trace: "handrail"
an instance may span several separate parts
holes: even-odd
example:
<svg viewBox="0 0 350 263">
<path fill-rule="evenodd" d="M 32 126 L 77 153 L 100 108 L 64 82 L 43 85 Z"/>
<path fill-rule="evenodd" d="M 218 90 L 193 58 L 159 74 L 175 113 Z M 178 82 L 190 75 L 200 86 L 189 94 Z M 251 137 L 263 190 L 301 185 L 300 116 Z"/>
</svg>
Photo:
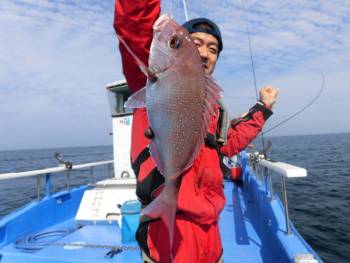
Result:
<svg viewBox="0 0 350 263">
<path fill-rule="evenodd" d="M 258 161 L 260 165 L 269 169 L 285 177 L 290 178 L 306 177 L 307 175 L 307 169 L 285 163 L 281 162 L 276 162 L 269 160 L 262 159 Z"/>
<path fill-rule="evenodd" d="M 286 179 L 293 178 L 307 177 L 307 169 L 285 163 L 269 160 L 264 159 L 264 155 L 262 155 L 257 152 L 253 154 L 248 154 L 248 158 L 253 162 L 253 167 L 255 167 L 255 172 L 258 176 L 261 171 L 261 178 L 265 184 L 266 189 L 265 190 L 266 194 L 270 195 L 270 201 L 274 201 L 274 194 L 272 182 L 272 177 L 269 171 L 273 171 L 279 175 L 281 175 L 282 181 L 281 180 L 283 202 L 285 217 L 286 228 L 286 232 L 288 235 L 291 234 L 291 229 L 289 215 L 288 207 L 287 188 L 287 184 Z M 258 167 L 264 168 L 262 172 Z"/>
<path fill-rule="evenodd" d="M 4 180 L 20 178 L 36 177 L 37 200 L 40 200 L 41 194 L 41 177 L 45 176 L 45 196 L 50 196 L 52 187 L 51 186 L 51 174 L 54 173 L 65 172 L 67 180 L 67 187 L 66 187 L 69 192 L 70 188 L 70 171 L 75 170 L 86 168 L 90 168 L 90 172 L 89 176 L 90 184 L 92 184 L 93 168 L 97 166 L 104 165 L 108 165 L 110 173 L 112 175 L 112 164 L 114 163 L 113 159 L 108 161 L 105 161 L 89 163 L 74 165 L 68 167 L 65 165 L 61 165 L 57 167 L 54 167 L 42 169 L 23 172 L 11 173 L 6 173 L 0 174 L 0 181 Z"/>
<path fill-rule="evenodd" d="M 30 177 L 46 174 L 56 173 L 61 172 L 75 170 L 86 168 L 93 167 L 101 165 L 112 164 L 114 160 L 108 160 L 110 161 L 105 161 L 89 163 L 74 165 L 73 165 L 71 169 L 66 168 L 64 165 L 61 166 L 42 169 L 23 172 L 19 172 L 7 173 L 0 174 L 0 181 L 3 180 L 19 178 Z"/>
</svg>

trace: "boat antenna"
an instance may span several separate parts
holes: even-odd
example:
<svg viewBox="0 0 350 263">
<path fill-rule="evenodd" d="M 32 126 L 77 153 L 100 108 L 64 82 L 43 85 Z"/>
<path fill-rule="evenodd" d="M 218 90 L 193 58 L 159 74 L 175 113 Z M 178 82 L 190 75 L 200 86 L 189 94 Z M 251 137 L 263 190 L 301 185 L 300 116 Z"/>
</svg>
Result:
<svg viewBox="0 0 350 263">
<path fill-rule="evenodd" d="M 246 26 L 246 30 L 249 48 L 251 65 L 253 78 L 255 91 L 256 100 L 258 101 L 259 99 L 258 95 L 257 82 L 253 54 L 251 41 L 250 32 L 249 28 L 247 15 L 245 15 L 243 21 L 245 21 Z M 266 150 L 265 145 L 264 132 L 262 128 L 261 133 L 261 138 L 263 153 L 266 159 Z M 242 5 L 245 12 L 247 13 L 248 11 L 246 3 L 243 1 L 245 0 L 241 0 Z"/>
<path fill-rule="evenodd" d="M 282 121 L 265 131 L 265 134 L 275 129 L 285 123 L 292 119 L 304 111 L 309 107 L 319 98 L 323 91 L 325 87 L 325 77 L 322 71 L 320 74 L 322 78 L 322 82 L 321 86 L 319 90 L 313 99 L 307 104 L 302 108 Z"/>
<path fill-rule="evenodd" d="M 189 19 L 187 9 L 186 0 L 182 0 L 183 4 L 184 10 L 186 21 L 190 20 Z"/>
</svg>

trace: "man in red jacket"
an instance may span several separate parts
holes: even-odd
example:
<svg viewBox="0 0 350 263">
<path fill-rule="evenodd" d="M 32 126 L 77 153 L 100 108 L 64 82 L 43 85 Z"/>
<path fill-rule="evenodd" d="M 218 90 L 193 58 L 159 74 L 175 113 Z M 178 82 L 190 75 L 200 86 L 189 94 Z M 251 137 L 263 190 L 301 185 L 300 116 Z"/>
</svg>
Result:
<svg viewBox="0 0 350 263">
<path fill-rule="evenodd" d="M 178 211 L 176 216 L 173 247 L 169 248 L 168 239 L 168 230 L 161 220 L 157 219 L 141 222 L 137 234 L 137 238 L 143 252 L 144 262 L 168 262 L 171 249 L 175 262 L 218 262 L 222 261 L 222 247 L 218 224 L 219 215 L 225 204 L 225 199 L 223 191 L 223 178 L 220 168 L 218 151 L 222 154 L 229 156 L 235 155 L 248 145 L 259 133 L 268 117 L 272 114 L 271 109 L 276 100 L 277 90 L 271 87 L 266 87 L 260 90 L 260 101 L 252 108 L 241 123 L 228 130 L 226 145 L 219 145 L 215 139 L 218 128 L 219 108 L 217 104 L 217 113 L 212 116 L 205 145 L 201 150 L 192 167 L 183 174 L 178 197 Z M 149 51 L 153 33 L 152 27 L 160 13 L 160 0 L 116 0 L 114 27 L 117 33 L 125 41 L 144 64 L 148 65 Z M 144 131 L 149 127 L 146 109 L 134 109 L 132 132 L 131 153 L 131 160 L 133 169 L 137 178 L 137 196 L 144 206 L 148 204 L 160 193 L 164 179 L 157 169 L 148 149 L 150 138 L 145 136 Z M 220 31 L 216 24 L 207 19 L 202 18 L 189 21 L 183 25 L 189 31 L 202 59 L 205 72 L 209 74 L 213 73 L 220 52 L 223 46 Z M 122 44 L 119 45 L 122 61 L 123 71 L 132 94 L 146 85 L 146 78 L 139 69 L 137 64 Z"/>
</svg>

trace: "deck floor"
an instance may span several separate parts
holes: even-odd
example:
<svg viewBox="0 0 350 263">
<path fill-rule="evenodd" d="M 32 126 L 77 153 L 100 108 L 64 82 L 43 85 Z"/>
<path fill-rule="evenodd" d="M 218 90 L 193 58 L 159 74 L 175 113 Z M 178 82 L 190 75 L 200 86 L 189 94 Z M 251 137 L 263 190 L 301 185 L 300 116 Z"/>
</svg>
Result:
<svg viewBox="0 0 350 263">
<path fill-rule="evenodd" d="M 279 262 L 277 249 L 273 247 L 268 231 L 264 231 L 264 226 L 258 206 L 255 202 L 251 202 L 248 195 L 241 188 L 237 187 L 231 182 L 225 182 L 226 205 L 220 217 L 220 228 L 224 251 L 224 262 L 241 263 L 260 263 L 258 262 L 272 263 Z M 105 224 L 93 224 L 89 223 L 60 239 L 57 246 L 48 246 L 34 253 L 21 253 L 11 244 L 3 248 L 2 252 L 5 256 L 1 259 L 1 263 L 21 263 L 25 262 L 32 263 L 39 263 L 48 262 L 52 263 L 67 262 L 141 262 L 141 257 L 136 243 L 130 243 L 128 248 L 124 246 L 121 252 L 117 254 L 112 258 L 107 258 L 106 253 L 111 249 L 102 246 L 123 246 L 121 242 L 121 232 L 119 227 L 115 224 L 111 225 Z M 77 222 L 73 219 L 64 222 L 51 228 L 42 231 L 69 229 L 77 228 Z M 82 244 L 82 247 L 65 245 L 70 243 L 77 244 Z"/>
<path fill-rule="evenodd" d="M 121 243 L 121 233 L 119 227 L 115 225 L 96 225 L 92 224 L 90 225 L 85 225 L 81 228 L 71 233 L 59 240 L 55 246 L 48 246 L 34 253 L 18 253 L 18 250 L 12 244 L 5 247 L 6 255 L 0 263 L 33 262 L 37 263 L 46 262 L 54 263 L 63 262 L 131 262 L 141 262 L 140 252 L 136 243 L 124 244 Z M 52 228 L 44 230 L 45 231 L 68 229 L 76 227 L 76 220 L 71 220 L 63 223 Z M 120 246 L 123 250 L 111 258 L 106 257 L 106 253 L 110 251 L 110 246 Z"/>
<path fill-rule="evenodd" d="M 225 186 L 226 206 L 221 214 L 220 221 L 221 238 L 222 238 L 224 253 L 224 262 L 241 263 L 257 263 L 262 262 L 266 263 L 270 262 L 272 263 L 279 262 L 278 256 L 279 254 L 271 244 L 274 244 L 272 243 L 267 231 L 264 231 L 262 221 L 261 214 L 256 203 L 252 201 L 243 189 L 230 182 L 225 182 Z"/>
</svg>

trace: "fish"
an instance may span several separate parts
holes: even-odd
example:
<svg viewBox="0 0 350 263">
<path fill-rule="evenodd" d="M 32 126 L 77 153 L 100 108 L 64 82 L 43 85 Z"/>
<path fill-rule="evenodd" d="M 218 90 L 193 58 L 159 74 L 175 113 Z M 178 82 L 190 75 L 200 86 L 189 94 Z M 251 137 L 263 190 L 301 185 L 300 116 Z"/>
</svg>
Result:
<svg viewBox="0 0 350 263">
<path fill-rule="evenodd" d="M 205 73 L 202 61 L 197 48 L 186 29 L 178 25 L 169 15 L 165 14 L 159 17 L 153 26 L 153 37 L 150 49 L 148 67 L 144 65 L 122 39 L 118 37 L 134 58 L 144 74 L 148 77 L 146 86 L 132 95 L 124 105 L 128 108 L 142 108 L 146 106 L 150 127 L 154 135 L 149 146 L 150 153 L 154 160 L 160 173 L 164 176 L 165 180 L 163 189 L 156 199 L 143 209 L 142 214 L 152 218 L 161 218 L 169 230 L 169 241 L 171 249 L 174 232 L 174 227 L 178 192 L 181 180 L 181 175 L 192 166 L 194 161 L 203 145 L 212 114 L 215 114 L 215 106 L 222 90 L 212 77 Z"/>
</svg>

